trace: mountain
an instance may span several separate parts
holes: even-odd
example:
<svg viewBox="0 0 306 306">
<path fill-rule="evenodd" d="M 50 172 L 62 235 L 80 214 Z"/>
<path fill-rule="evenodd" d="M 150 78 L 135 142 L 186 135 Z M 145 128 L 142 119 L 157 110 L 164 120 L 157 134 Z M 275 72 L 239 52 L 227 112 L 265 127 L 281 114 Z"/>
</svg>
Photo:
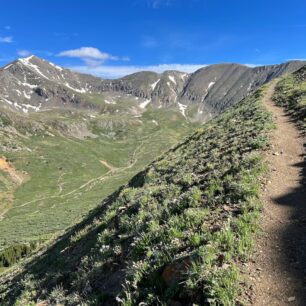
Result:
<svg viewBox="0 0 306 306">
<path fill-rule="evenodd" d="M 220 64 L 208 66 L 201 69 L 192 74 L 188 80 L 182 93 L 181 92 L 180 100 L 188 104 L 190 101 L 193 103 L 199 104 L 199 111 L 205 114 L 206 113 L 218 114 L 219 113 L 228 107 L 237 103 L 253 91 L 257 89 L 264 84 L 284 74 L 293 72 L 304 66 L 306 62 L 294 61 L 283 64 L 251 68 L 236 64 Z"/>
<path fill-rule="evenodd" d="M 149 100 L 115 91 L 102 92 L 101 86 L 107 82 L 97 78 L 72 72 L 53 65 L 36 57 L 30 57 L 13 62 L 0 71 L 0 241 L 0 270 L 2 270 L 2 254 L 9 252 L 21 254 L 28 249 L 27 243 L 34 245 L 44 243 L 78 221 L 81 215 L 85 215 L 101 201 L 157 157 L 199 126 L 199 123 L 187 120 L 176 106 L 162 108 L 146 106 Z"/>
<path fill-rule="evenodd" d="M 0 71 L 0 305 L 207 305 L 239 305 L 239 267 L 250 253 L 253 234 L 257 227 L 259 211 L 258 193 L 262 185 L 259 176 L 263 170 L 261 150 L 266 148 L 269 142 L 267 135 L 272 126 L 271 117 L 262 104 L 266 86 L 260 86 L 287 73 L 294 72 L 283 77 L 276 87 L 275 100 L 295 115 L 300 125 L 305 127 L 305 62 L 296 62 L 252 68 L 235 64 L 219 64 L 205 67 L 191 74 L 176 71 L 136 73 L 117 80 L 105 80 L 64 69 L 33 56 L 12 62 Z"/>
<path fill-rule="evenodd" d="M 147 305 L 238 305 L 239 287 L 242 283 L 237 268 L 250 252 L 252 244 L 251 238 L 257 228 L 260 206 L 257 199 L 261 183 L 258 178 L 263 170 L 260 153 L 268 141 L 267 133 L 271 127 L 271 117 L 261 104 L 263 90 L 256 92 L 208 123 L 150 164 L 95 208 L 78 224 L 70 228 L 60 237 L 12 273 L 8 272 L 0 278 L 0 294 L 3 306 L 12 305 Z M 10 260 L 16 253 L 9 250 L 2 257 L 2 261 Z"/>
<path fill-rule="evenodd" d="M 173 103 L 177 102 L 178 97 L 182 91 L 189 76 L 187 73 L 183 73 L 178 71 L 165 71 L 164 73 L 160 74 L 152 72 L 141 72 L 130 75 L 117 80 L 108 81 L 104 81 L 102 86 L 101 91 L 116 91 L 121 92 L 143 98 L 152 100 L 152 104 L 156 106 L 166 106 Z"/>
<path fill-rule="evenodd" d="M 38 111 L 56 107 L 63 107 L 67 104 L 77 106 L 85 104 L 85 100 L 80 94 L 89 91 L 92 85 L 100 82 L 100 79 L 94 77 L 76 73 L 67 70 L 34 56 L 19 59 L 1 69 L 0 74 L 0 82 L 1 86 L 0 93 L 0 100 L 5 103 L 13 109 L 26 113 L 33 111 Z"/>
<path fill-rule="evenodd" d="M 140 72 L 115 80 L 105 80 L 88 75 L 80 74 L 60 67 L 34 56 L 30 56 L 13 62 L 0 70 L 0 102 L 10 108 L 24 113 L 41 111 L 52 108 L 83 108 L 101 111 L 101 103 L 93 103 L 93 97 L 100 95 L 106 103 L 116 103 L 118 99 L 132 100 L 138 112 L 142 112 L 148 105 L 156 108 L 174 106 L 180 110 L 182 115 L 203 121 L 219 113 L 228 107 L 239 102 L 251 92 L 267 82 L 286 73 L 294 72 L 305 64 L 305 62 L 289 62 L 284 64 L 252 68 L 236 64 L 222 64 L 207 66 L 191 74 L 175 71 L 166 71 L 160 74 L 152 72 Z"/>
</svg>

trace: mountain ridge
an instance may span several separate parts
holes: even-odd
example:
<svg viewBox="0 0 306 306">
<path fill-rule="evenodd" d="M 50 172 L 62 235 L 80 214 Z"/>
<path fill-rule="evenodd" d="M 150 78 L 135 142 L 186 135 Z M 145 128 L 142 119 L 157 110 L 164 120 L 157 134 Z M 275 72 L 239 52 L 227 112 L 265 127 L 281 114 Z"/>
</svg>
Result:
<svg viewBox="0 0 306 306">
<path fill-rule="evenodd" d="M 88 97 L 92 95 L 104 95 L 104 102 L 109 97 L 116 100 L 116 94 L 122 95 L 126 98 L 133 99 L 136 106 L 145 109 L 149 104 L 153 107 L 166 107 L 177 104 L 182 114 L 204 121 L 218 114 L 228 107 L 237 103 L 249 94 L 267 82 L 286 73 L 294 72 L 306 64 L 306 62 L 298 61 L 293 61 L 282 64 L 256 67 L 252 68 L 240 64 L 228 63 L 209 65 L 189 74 L 184 72 L 170 70 L 159 73 L 148 71 L 137 72 L 118 79 L 102 79 L 91 75 L 78 73 L 58 66 L 32 55 L 28 57 L 19 59 L 3 67 L 0 71 L 0 102 L 7 107 L 24 113 L 40 111 L 56 107 L 79 107 L 99 110 L 99 105 L 90 103 Z"/>
<path fill-rule="evenodd" d="M 234 305 L 237 299 L 241 282 L 236 266 L 238 261 L 248 256 L 252 245 L 250 240 L 256 228 L 260 207 L 257 200 L 260 182 L 258 178 L 263 170 L 259 153 L 267 146 L 268 132 L 271 127 L 271 115 L 262 107 L 261 102 L 265 88 L 251 95 L 238 105 L 231 108 L 196 131 L 151 163 L 89 213 L 81 222 L 70 228 L 60 237 L 14 272 L 5 274 L 0 280 L 0 293 L 3 297 L 3 305 L 37 303 L 74 305 L 146 305 L 206 305 L 208 300 L 213 305 Z"/>
</svg>

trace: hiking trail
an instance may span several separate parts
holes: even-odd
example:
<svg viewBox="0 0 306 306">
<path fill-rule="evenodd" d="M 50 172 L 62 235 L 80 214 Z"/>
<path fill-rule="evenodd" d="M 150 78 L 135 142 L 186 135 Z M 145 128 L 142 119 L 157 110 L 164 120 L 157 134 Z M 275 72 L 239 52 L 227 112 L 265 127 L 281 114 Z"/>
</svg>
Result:
<svg viewBox="0 0 306 306">
<path fill-rule="evenodd" d="M 271 136 L 271 147 L 265 154 L 265 160 L 269 168 L 267 183 L 261 195 L 261 199 L 263 203 L 263 212 L 261 218 L 261 226 L 263 233 L 257 238 L 253 260 L 248 266 L 248 272 L 251 282 L 252 293 L 250 297 L 251 304 L 256 306 L 273 305 L 306 305 L 306 199 L 305 184 L 303 187 L 303 181 L 305 174 L 305 157 L 304 140 L 295 124 L 283 108 L 276 106 L 272 100 L 275 86 L 274 81 L 268 89 L 263 99 L 263 104 L 273 115 L 273 120 L 276 127 Z"/>
</svg>

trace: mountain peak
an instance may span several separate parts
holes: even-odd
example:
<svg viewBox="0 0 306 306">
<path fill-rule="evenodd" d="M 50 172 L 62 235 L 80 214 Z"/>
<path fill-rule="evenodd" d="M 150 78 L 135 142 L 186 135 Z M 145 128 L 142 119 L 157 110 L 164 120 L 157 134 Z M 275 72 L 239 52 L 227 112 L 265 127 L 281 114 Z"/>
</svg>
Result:
<svg viewBox="0 0 306 306">
<path fill-rule="evenodd" d="M 37 61 L 44 61 L 44 60 L 38 57 L 33 54 L 33 55 L 28 56 L 26 57 L 18 58 L 18 60 L 17 61 L 22 63 L 24 63 L 22 64 L 27 63 L 34 60 Z"/>
<path fill-rule="evenodd" d="M 30 55 L 26 57 L 19 58 L 18 60 L 29 60 L 35 57 L 37 57 L 33 54 L 31 55 Z"/>
<path fill-rule="evenodd" d="M 41 66 L 46 67 L 46 65 L 49 66 L 52 66 L 52 68 L 50 67 L 48 68 L 54 69 L 55 68 L 60 71 L 64 70 L 63 69 L 63 68 L 53 63 L 41 58 L 36 56 L 37 55 L 30 55 L 30 56 L 22 58 L 18 58 L 20 59 L 16 60 L 26 66 L 30 67 L 35 68 L 35 66 Z"/>
<path fill-rule="evenodd" d="M 139 99 L 152 102 L 153 106 L 160 107 L 180 103 L 197 106 L 199 114 L 206 114 L 210 116 L 218 113 L 227 107 L 240 101 L 251 92 L 266 82 L 287 72 L 294 72 L 302 66 L 304 62 L 290 62 L 285 64 L 252 68 L 243 65 L 231 63 L 216 64 L 204 67 L 191 74 L 174 70 L 170 70 L 159 73 L 148 71 L 141 71 L 116 80 L 103 80 L 99 78 L 69 71 L 33 54 L 19 59 L 1 69 L 0 78 L 0 99 L 8 106 L 14 109 L 25 112 L 30 111 L 37 111 L 41 109 L 68 105 L 73 106 L 84 104 L 87 97 L 79 94 L 90 94 L 113 95 L 117 92 L 123 95 L 131 95 Z"/>
</svg>

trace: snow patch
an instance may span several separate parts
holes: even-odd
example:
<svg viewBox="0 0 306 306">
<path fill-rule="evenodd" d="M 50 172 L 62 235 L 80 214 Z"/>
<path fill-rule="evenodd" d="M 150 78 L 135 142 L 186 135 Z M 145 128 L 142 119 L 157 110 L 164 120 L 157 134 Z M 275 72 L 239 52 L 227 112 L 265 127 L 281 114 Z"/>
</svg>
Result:
<svg viewBox="0 0 306 306">
<path fill-rule="evenodd" d="M 8 65 L 3 68 L 3 69 L 7 69 L 13 65 L 11 64 Z"/>
<path fill-rule="evenodd" d="M 253 84 L 253 82 L 251 82 L 248 87 L 247 90 L 249 93 L 251 91 Z"/>
<path fill-rule="evenodd" d="M 207 88 L 207 91 L 216 83 L 214 82 L 210 82 Z"/>
<path fill-rule="evenodd" d="M 151 101 L 151 99 L 148 99 L 146 100 L 139 105 L 139 107 L 145 109 L 143 108 L 147 108 L 146 107 Z"/>
<path fill-rule="evenodd" d="M 151 90 L 154 90 L 157 84 L 159 83 L 160 79 L 159 79 L 154 83 L 149 86 L 153 89 Z"/>
<path fill-rule="evenodd" d="M 28 104 L 23 104 L 19 105 L 17 102 L 13 102 L 9 100 L 2 96 L 0 99 L 1 100 L 9 104 L 10 105 L 15 107 L 16 109 L 21 110 L 25 113 L 28 113 L 28 110 L 31 109 L 32 109 L 37 112 L 40 110 L 42 104 L 40 102 L 39 106 L 35 106 Z"/>
<path fill-rule="evenodd" d="M 14 103 L 9 100 L 3 97 L 0 97 L 0 99 L 1 99 L 5 102 L 11 105 L 14 105 L 12 104 Z"/>
<path fill-rule="evenodd" d="M 205 99 L 208 94 L 209 90 L 216 82 L 210 82 L 208 85 L 207 89 L 206 89 L 204 94 L 202 98 L 202 102 L 204 102 Z"/>
<path fill-rule="evenodd" d="M 62 69 L 64 68 L 62 68 L 59 66 L 58 66 L 51 62 L 49 62 L 49 64 L 60 71 L 64 70 Z"/>
<path fill-rule="evenodd" d="M 18 80 L 18 85 L 24 85 L 22 86 L 28 87 L 33 89 L 38 87 L 38 85 L 33 85 L 25 82 L 23 83 L 19 81 Z"/>
<path fill-rule="evenodd" d="M 80 89 L 72 88 L 74 87 L 70 86 L 66 81 L 65 86 L 68 87 L 70 89 L 80 93 L 86 93 L 87 92 L 84 88 Z"/>
<path fill-rule="evenodd" d="M 43 77 L 48 80 L 51 80 L 40 71 L 38 66 L 30 62 L 30 60 L 34 57 L 32 56 L 25 58 L 21 58 L 17 60 L 22 63 L 24 65 L 28 67 L 32 70 L 33 70 L 39 74 Z"/>
<path fill-rule="evenodd" d="M 170 80 L 172 82 L 176 85 L 177 84 L 175 79 L 174 76 L 170 75 L 168 77 Z"/>
<path fill-rule="evenodd" d="M 188 74 L 186 73 L 182 73 L 180 76 L 183 81 L 184 81 L 187 76 L 188 78 Z"/>
<path fill-rule="evenodd" d="M 32 97 L 25 92 L 27 91 L 23 91 L 23 94 L 26 99 L 30 99 Z"/>
<path fill-rule="evenodd" d="M 187 105 L 186 105 L 179 103 L 178 102 L 179 109 L 183 116 L 186 118 L 186 116 L 185 112 L 187 108 Z"/>
<path fill-rule="evenodd" d="M 27 113 L 29 109 L 33 109 L 36 113 L 37 112 L 40 110 L 42 104 L 40 102 L 39 106 L 35 106 L 28 104 L 22 104 L 23 108 L 24 106 L 23 111 Z M 25 110 L 26 108 L 26 112 Z"/>
<path fill-rule="evenodd" d="M 175 102 L 177 99 L 177 95 L 176 91 L 172 88 L 170 82 L 167 82 L 168 87 L 169 87 L 174 94 L 175 96 Z"/>
</svg>

